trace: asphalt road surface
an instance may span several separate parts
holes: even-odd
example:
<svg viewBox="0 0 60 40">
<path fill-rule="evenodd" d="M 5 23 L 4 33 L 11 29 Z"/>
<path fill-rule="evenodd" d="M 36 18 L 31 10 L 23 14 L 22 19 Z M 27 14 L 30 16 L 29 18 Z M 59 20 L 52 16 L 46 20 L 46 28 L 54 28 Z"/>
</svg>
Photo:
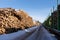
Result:
<svg viewBox="0 0 60 40">
<path fill-rule="evenodd" d="M 52 36 L 42 25 L 38 27 L 34 27 L 23 30 L 21 30 L 17 32 L 9 34 L 0 35 L 0 40 L 58 40 L 53 36 Z"/>
</svg>

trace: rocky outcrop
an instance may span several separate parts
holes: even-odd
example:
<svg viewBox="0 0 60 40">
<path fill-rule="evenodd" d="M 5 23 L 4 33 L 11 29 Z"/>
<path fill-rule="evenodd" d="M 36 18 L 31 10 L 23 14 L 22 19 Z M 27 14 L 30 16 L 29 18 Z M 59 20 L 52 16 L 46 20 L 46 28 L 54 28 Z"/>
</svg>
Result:
<svg viewBox="0 0 60 40">
<path fill-rule="evenodd" d="M 11 33 L 11 32 L 13 32 L 21 29 L 25 29 L 26 28 L 32 27 L 34 24 L 32 18 L 30 16 L 28 16 L 28 14 L 26 14 L 27 13 L 21 10 L 16 11 L 15 9 L 12 9 L 12 8 L 0 8 L 0 34 L 10 33 L 9 32 Z M 12 30 L 12 29 L 14 29 Z M 13 31 L 13 30 L 15 30 Z"/>
<path fill-rule="evenodd" d="M 16 12 L 19 13 L 17 15 L 21 16 L 21 27 L 22 25 L 26 28 L 31 27 L 34 25 L 33 22 L 32 18 L 29 16 L 28 17 L 28 13 L 27 15 L 24 11 L 20 10 Z"/>
</svg>

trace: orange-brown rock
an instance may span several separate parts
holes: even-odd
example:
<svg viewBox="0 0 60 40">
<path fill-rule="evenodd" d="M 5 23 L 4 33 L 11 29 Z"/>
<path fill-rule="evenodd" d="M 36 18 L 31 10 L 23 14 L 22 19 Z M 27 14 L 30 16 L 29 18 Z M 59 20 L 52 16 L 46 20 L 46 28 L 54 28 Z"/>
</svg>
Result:
<svg viewBox="0 0 60 40">
<path fill-rule="evenodd" d="M 33 21 L 31 17 L 29 16 L 27 15 L 29 14 L 25 14 L 27 13 L 21 10 L 20 10 L 16 12 L 19 13 L 17 15 L 21 16 L 21 20 L 22 18 L 21 23 L 21 24 L 25 26 L 27 28 L 28 27 L 32 27 L 33 25 Z"/>
<path fill-rule="evenodd" d="M 5 30 L 6 31 L 4 28 L 0 27 L 0 34 L 5 34 Z"/>
<path fill-rule="evenodd" d="M 10 31 L 11 29 L 11 32 L 14 27 L 14 31 L 16 29 L 23 29 L 31 27 L 34 25 L 33 22 L 32 18 L 29 16 L 27 15 L 29 14 L 25 14 L 27 13 L 21 10 L 17 11 L 15 9 L 9 8 L 0 8 L 0 34 L 2 34 L 6 32 L 7 32 L 7 30 Z M 9 29 L 10 30 L 8 30 L 8 29 Z"/>
</svg>

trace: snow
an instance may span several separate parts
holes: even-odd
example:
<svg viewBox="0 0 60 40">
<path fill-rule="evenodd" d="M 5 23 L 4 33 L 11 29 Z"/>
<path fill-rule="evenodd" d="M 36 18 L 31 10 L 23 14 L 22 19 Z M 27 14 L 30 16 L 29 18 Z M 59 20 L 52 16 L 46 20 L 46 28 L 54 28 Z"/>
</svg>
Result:
<svg viewBox="0 0 60 40">
<path fill-rule="evenodd" d="M 0 40 L 56 40 L 56 38 L 51 36 L 49 32 L 42 26 L 38 27 L 34 27 L 23 30 L 21 30 L 17 32 L 9 34 L 0 35 Z"/>
</svg>

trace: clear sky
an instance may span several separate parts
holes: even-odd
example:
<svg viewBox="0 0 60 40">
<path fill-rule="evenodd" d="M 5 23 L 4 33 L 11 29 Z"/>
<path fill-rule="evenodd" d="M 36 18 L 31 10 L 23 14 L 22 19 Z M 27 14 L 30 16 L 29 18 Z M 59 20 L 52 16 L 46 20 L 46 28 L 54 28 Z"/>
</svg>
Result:
<svg viewBox="0 0 60 40">
<path fill-rule="evenodd" d="M 21 9 L 25 11 L 32 17 L 34 18 L 32 19 L 39 20 L 41 23 L 42 21 L 43 23 L 44 19 L 45 21 L 48 16 L 54 4 L 55 9 L 56 7 L 56 0 L 0 0 L 0 8 L 10 7 L 13 8 L 17 9 Z M 59 4 L 60 2 L 60 0 L 59 0 Z"/>
</svg>

